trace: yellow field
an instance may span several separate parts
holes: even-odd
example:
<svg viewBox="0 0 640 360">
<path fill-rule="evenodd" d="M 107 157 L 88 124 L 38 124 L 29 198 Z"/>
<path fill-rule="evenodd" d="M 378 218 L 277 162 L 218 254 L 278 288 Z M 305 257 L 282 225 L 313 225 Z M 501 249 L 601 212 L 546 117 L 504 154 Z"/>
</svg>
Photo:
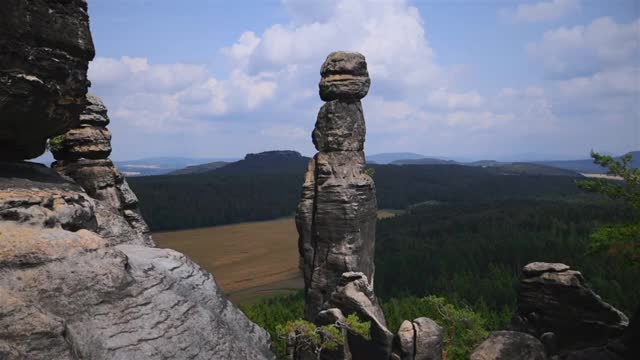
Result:
<svg viewBox="0 0 640 360">
<path fill-rule="evenodd" d="M 296 278 L 300 278 L 298 267 L 297 233 L 293 218 L 270 221 L 238 224 L 169 232 L 154 233 L 153 238 L 159 247 L 175 249 L 185 254 L 214 275 L 218 284 L 233 301 L 235 292 L 240 292 L 246 298 L 246 290 L 272 284 Z"/>
<path fill-rule="evenodd" d="M 175 249 L 187 255 L 197 263 L 213 274 L 218 284 L 233 302 L 246 304 L 266 297 L 285 293 L 303 288 L 303 282 L 298 267 L 299 258 L 297 244 L 298 237 L 293 217 L 269 221 L 238 224 L 178 231 L 153 233 L 153 237 L 158 247 Z M 379 211 L 379 219 L 394 216 L 394 214 L 386 211 Z"/>
</svg>

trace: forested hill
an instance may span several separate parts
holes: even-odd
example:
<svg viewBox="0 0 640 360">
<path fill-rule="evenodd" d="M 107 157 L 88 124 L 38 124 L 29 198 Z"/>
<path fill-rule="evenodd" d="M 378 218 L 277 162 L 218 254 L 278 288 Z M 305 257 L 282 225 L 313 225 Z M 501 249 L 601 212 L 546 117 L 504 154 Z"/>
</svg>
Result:
<svg viewBox="0 0 640 360">
<path fill-rule="evenodd" d="M 212 171 L 198 174 L 157 176 L 130 178 L 129 183 L 140 199 L 143 214 L 154 231 L 191 228 L 270 219 L 293 215 L 299 200 L 304 175 L 309 159 L 291 150 L 247 155 L 245 159 Z M 370 165 L 376 171 L 373 176 L 376 183 L 379 208 L 403 209 L 410 205 L 432 200 L 443 202 L 467 202 L 490 201 L 513 198 L 543 198 L 571 196 L 579 192 L 574 183 L 579 174 L 567 173 L 572 176 L 548 176 L 520 170 L 516 172 L 489 168 L 454 165 Z"/>
</svg>

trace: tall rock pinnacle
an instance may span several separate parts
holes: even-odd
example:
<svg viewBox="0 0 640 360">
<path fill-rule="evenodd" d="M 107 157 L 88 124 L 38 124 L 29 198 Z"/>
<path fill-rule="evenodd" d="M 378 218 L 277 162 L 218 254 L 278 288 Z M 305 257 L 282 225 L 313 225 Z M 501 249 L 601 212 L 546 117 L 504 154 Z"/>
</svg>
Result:
<svg viewBox="0 0 640 360">
<path fill-rule="evenodd" d="M 392 335 L 386 328 L 384 317 L 373 292 L 375 231 L 377 208 L 374 181 L 365 171 L 365 159 L 363 149 L 365 138 L 365 123 L 360 100 L 368 93 L 370 81 L 364 56 L 357 53 L 335 52 L 328 56 L 321 69 L 320 96 L 327 103 L 320 109 L 312 138 L 318 152 L 310 162 L 305 178 L 301 201 L 298 207 L 296 222 L 299 234 L 299 248 L 305 285 L 305 318 L 310 321 L 318 321 L 318 313 L 335 308 L 345 315 L 355 313 L 364 321 L 372 321 L 372 343 L 352 346 L 350 350 L 355 358 L 387 358 Z"/>
</svg>

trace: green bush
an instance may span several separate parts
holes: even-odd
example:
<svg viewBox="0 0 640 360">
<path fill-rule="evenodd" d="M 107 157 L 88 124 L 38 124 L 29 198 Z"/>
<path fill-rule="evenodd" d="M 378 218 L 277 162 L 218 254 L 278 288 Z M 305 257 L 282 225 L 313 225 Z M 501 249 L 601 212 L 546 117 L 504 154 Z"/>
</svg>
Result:
<svg viewBox="0 0 640 360">
<path fill-rule="evenodd" d="M 53 137 L 48 140 L 48 146 L 50 151 L 58 151 L 62 150 L 62 144 L 65 138 L 64 134 Z"/>
<path fill-rule="evenodd" d="M 403 320 L 412 320 L 419 317 L 429 317 L 443 327 L 445 332 L 444 349 L 449 360 L 467 359 L 473 348 L 488 336 L 487 323 L 491 321 L 491 317 L 499 317 L 504 315 L 486 310 L 486 313 L 480 314 L 465 306 L 457 306 L 440 297 L 432 296 L 422 298 L 410 297 L 394 298 L 382 304 L 389 329 L 395 334 Z M 268 331 L 271 335 L 276 353 L 280 359 L 284 359 L 286 355 L 286 343 L 282 332 L 293 327 L 305 325 L 304 321 L 300 320 L 303 316 L 304 301 L 302 292 L 293 295 L 273 298 L 254 305 L 243 307 L 244 311 L 250 319 Z M 511 317 L 510 311 L 505 317 Z M 357 329 L 357 324 L 353 327 Z"/>
<path fill-rule="evenodd" d="M 435 321 L 444 328 L 445 333 L 443 350 L 446 354 L 446 358 L 452 360 L 467 359 L 475 347 L 489 335 L 485 325 L 486 321 L 482 316 L 465 306 L 455 306 L 442 297 L 430 296 L 424 298 L 410 297 L 392 299 L 382 304 L 389 329 L 395 334 L 403 320 L 412 320 L 419 317 L 428 317 Z"/>
</svg>

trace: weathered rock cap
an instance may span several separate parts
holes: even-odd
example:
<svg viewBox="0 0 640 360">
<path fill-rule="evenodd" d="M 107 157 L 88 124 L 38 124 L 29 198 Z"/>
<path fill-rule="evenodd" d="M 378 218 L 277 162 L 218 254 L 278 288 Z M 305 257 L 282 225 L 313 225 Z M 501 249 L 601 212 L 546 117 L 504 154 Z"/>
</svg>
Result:
<svg viewBox="0 0 640 360">
<path fill-rule="evenodd" d="M 323 101 L 341 100 L 352 101 L 356 101 L 363 98 L 367 95 L 370 85 L 370 81 L 365 58 L 362 54 L 338 51 L 329 54 L 322 66 L 321 71 L 321 80 L 319 84 L 319 90 L 320 96 Z"/>
<path fill-rule="evenodd" d="M 571 268 L 567 265 L 560 263 L 533 262 L 526 265 L 523 269 L 523 274 L 527 277 L 537 276 L 543 273 L 550 272 L 563 272 Z"/>
<path fill-rule="evenodd" d="M 86 125 L 99 126 L 106 127 L 110 121 L 107 114 L 107 109 L 101 99 L 94 95 L 88 94 L 86 98 L 86 106 L 84 110 L 80 116 L 80 125 Z"/>
</svg>

